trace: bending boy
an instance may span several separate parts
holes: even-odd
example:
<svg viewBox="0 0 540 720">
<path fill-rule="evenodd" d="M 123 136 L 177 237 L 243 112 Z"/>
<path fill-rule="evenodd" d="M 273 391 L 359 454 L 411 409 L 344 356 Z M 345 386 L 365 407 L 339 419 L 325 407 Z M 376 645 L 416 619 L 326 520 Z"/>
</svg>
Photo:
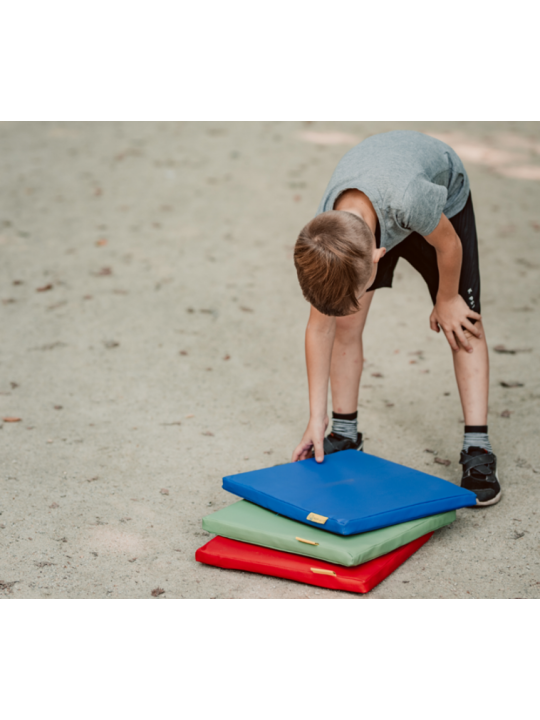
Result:
<svg viewBox="0 0 540 720">
<path fill-rule="evenodd" d="M 306 358 L 309 388 L 310 420 L 303 437 L 293 454 L 293 462 L 314 455 L 317 462 L 323 462 L 324 455 L 352 448 L 363 450 L 363 435 L 357 431 L 358 392 L 363 365 L 362 333 L 375 289 L 392 286 L 393 273 L 399 258 L 403 257 L 424 277 L 434 304 L 430 319 L 431 330 L 444 333 L 453 352 L 454 368 L 465 420 L 464 442 L 460 462 L 463 466 L 462 486 L 475 492 L 478 505 L 494 505 L 501 497 L 496 458 L 489 443 L 487 421 L 489 373 L 488 351 L 480 313 L 480 279 L 476 227 L 468 176 L 458 155 L 445 143 L 415 131 L 393 131 L 368 138 L 345 155 L 338 165 L 325 192 L 316 216 L 301 232 L 296 244 L 294 258 L 301 290 L 312 306 L 306 332 Z M 330 379 L 333 410 L 332 432 L 325 438 L 327 423 L 327 392 Z"/>
</svg>

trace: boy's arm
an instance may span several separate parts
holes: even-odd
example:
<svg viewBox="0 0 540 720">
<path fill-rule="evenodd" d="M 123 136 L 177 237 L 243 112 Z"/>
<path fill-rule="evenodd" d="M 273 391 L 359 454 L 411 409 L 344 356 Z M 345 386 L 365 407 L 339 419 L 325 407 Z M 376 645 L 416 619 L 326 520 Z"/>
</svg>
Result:
<svg viewBox="0 0 540 720">
<path fill-rule="evenodd" d="M 328 424 L 327 405 L 328 384 L 330 373 L 331 358 L 336 326 L 336 318 L 325 316 L 312 307 L 306 331 L 305 346 L 309 393 L 310 419 L 302 440 L 295 450 L 292 457 L 293 462 L 307 458 L 314 447 L 316 462 L 322 462 L 324 458 L 323 444 L 325 431 Z"/>
<path fill-rule="evenodd" d="M 439 272 L 439 287 L 435 306 L 430 318 L 430 325 L 432 330 L 439 332 L 439 326 L 442 328 L 451 347 L 456 352 L 460 349 L 460 345 L 468 352 L 472 352 L 472 348 L 465 334 L 464 328 L 476 337 L 481 338 L 481 329 L 470 322 L 469 317 L 481 321 L 481 315 L 470 309 L 465 301 L 458 293 L 462 259 L 462 244 L 453 226 L 447 217 L 443 214 L 437 228 L 425 239 L 436 249 Z"/>
</svg>

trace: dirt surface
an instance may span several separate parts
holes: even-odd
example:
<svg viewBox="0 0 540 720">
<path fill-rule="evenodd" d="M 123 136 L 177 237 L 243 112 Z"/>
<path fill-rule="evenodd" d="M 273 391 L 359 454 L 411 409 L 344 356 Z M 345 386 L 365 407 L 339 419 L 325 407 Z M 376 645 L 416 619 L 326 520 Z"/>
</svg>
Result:
<svg viewBox="0 0 540 720">
<path fill-rule="evenodd" d="M 1 311 L 0 382 L 2 465 L 0 476 L 0 598 L 151 598 L 225 598 L 540 598 L 539 509 L 540 454 L 538 432 L 540 406 L 538 309 L 540 305 L 540 129 L 539 123 L 267 123 L 0 123 L 0 193 Z M 308 413 L 303 341 L 308 308 L 298 288 L 291 251 L 299 229 L 311 218 L 337 161 L 353 144 L 367 135 L 399 127 L 437 134 L 458 149 L 470 175 L 480 239 L 483 315 L 491 353 L 490 438 L 498 456 L 504 496 L 495 508 L 459 511 L 456 523 L 437 532 L 429 543 L 366 597 L 199 565 L 194 551 L 210 538 L 201 528 L 201 517 L 237 500 L 221 489 L 221 476 L 287 461 L 305 429 Z M 429 330 L 430 299 L 422 279 L 401 260 L 394 289 L 377 291 L 366 330 L 366 367 L 361 390 L 359 427 L 367 436 L 366 451 L 459 483 L 462 416 L 447 342 Z M 498 345 L 515 352 L 494 352 Z"/>
</svg>

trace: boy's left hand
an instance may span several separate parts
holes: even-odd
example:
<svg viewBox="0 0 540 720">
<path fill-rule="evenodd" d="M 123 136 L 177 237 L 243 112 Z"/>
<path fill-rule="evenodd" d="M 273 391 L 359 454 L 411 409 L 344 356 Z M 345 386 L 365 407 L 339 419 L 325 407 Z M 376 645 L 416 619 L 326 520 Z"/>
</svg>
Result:
<svg viewBox="0 0 540 720">
<path fill-rule="evenodd" d="M 430 316 L 430 326 L 433 331 L 438 332 L 442 329 L 453 351 L 458 352 L 461 346 L 469 353 L 473 351 L 465 333 L 465 330 L 480 339 L 482 336 L 481 329 L 470 322 L 469 318 L 481 321 L 481 315 L 470 309 L 464 299 L 460 295 L 456 295 L 449 299 L 445 300 L 437 298 L 436 304 Z"/>
</svg>

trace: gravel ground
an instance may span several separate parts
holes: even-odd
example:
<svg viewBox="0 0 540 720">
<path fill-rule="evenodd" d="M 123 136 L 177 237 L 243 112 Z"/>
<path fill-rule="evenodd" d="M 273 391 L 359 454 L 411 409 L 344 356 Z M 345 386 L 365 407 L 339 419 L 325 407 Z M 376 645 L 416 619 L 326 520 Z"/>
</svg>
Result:
<svg viewBox="0 0 540 720">
<path fill-rule="evenodd" d="M 0 379 L 2 466 L 0 473 L 0 598 L 151 598 L 238 598 L 540 598 L 538 421 L 540 410 L 538 307 L 540 300 L 540 125 L 536 123 L 267 123 L 0 123 L 0 188 L 1 314 Z M 335 164 L 349 147 L 367 135 L 404 126 L 442 136 L 461 153 L 470 175 L 480 237 L 483 315 L 491 353 L 490 437 L 499 458 L 504 497 L 498 506 L 460 511 L 453 526 L 438 531 L 428 544 L 367 596 L 318 589 L 288 581 L 197 565 L 194 551 L 210 538 L 201 528 L 201 517 L 236 500 L 220 489 L 223 475 L 288 461 L 309 416 L 302 340 L 309 310 L 298 288 L 291 253 L 298 230 L 312 217 Z M 393 290 L 377 292 L 366 331 L 367 361 L 360 401 L 360 422 L 368 452 L 459 482 L 462 417 L 447 341 L 429 331 L 430 298 L 421 278 L 402 260 Z"/>
</svg>

